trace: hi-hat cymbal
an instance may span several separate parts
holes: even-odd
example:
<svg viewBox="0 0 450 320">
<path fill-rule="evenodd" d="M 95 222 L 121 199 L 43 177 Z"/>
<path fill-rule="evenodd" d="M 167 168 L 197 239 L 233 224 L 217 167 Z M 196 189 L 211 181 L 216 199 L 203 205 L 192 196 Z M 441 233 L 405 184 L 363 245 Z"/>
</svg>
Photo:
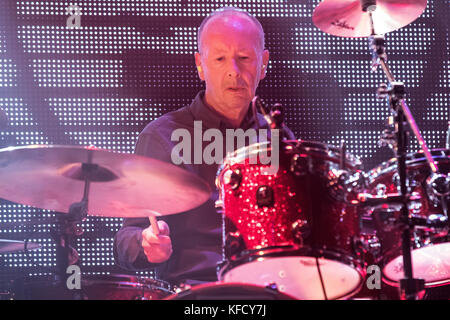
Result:
<svg viewBox="0 0 450 320">
<path fill-rule="evenodd" d="M 368 12 L 363 11 L 361 3 L 364 0 L 324 0 L 315 8 L 312 19 L 314 24 L 324 32 L 341 37 L 367 37 L 372 34 L 370 17 Z M 384 34 L 401 28 L 411 23 L 419 17 L 425 9 L 427 4 L 427 0 L 376 0 L 376 8 L 372 13 L 375 34 Z"/>
<path fill-rule="evenodd" d="M 172 164 L 150 158 L 132 154 L 116 153 L 89 147 L 71 146 L 34 145 L 23 147 L 13 147 L 0 149 L 0 198 L 22 204 L 59 212 L 67 213 L 71 204 L 78 202 L 83 198 L 85 174 L 81 165 L 88 162 L 91 166 L 88 211 L 89 216 L 122 217 L 149 217 L 149 211 L 163 215 L 179 213 L 199 206 L 209 198 L 211 192 L 207 183 L 197 176 Z"/>
<path fill-rule="evenodd" d="M 0 239 L 0 254 L 11 253 L 23 251 L 28 250 L 32 250 L 37 249 L 41 247 L 40 245 L 36 243 L 20 241 L 14 240 Z"/>
</svg>

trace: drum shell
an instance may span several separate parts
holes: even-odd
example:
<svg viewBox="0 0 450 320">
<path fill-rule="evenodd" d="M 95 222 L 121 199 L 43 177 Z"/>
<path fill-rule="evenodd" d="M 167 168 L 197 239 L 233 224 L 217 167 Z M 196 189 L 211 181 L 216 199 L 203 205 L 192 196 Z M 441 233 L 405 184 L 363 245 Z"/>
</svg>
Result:
<svg viewBox="0 0 450 320">
<path fill-rule="evenodd" d="M 249 252 L 266 248 L 285 246 L 299 248 L 306 246 L 320 250 L 329 250 L 353 256 L 355 254 L 353 239 L 360 233 L 359 216 L 357 208 L 337 199 L 331 194 L 329 184 L 333 178 L 333 174 L 339 170 L 339 153 L 325 144 L 310 142 L 288 141 L 280 143 L 279 170 L 275 175 L 265 175 L 260 172 L 269 166 L 250 162 L 250 156 L 236 162 L 232 157 L 226 160 L 219 176 L 221 193 L 223 204 L 224 234 L 224 252 L 226 260 L 232 260 Z M 268 206 L 258 206 L 257 191 L 262 186 L 270 188 L 273 194 L 272 204 Z M 241 174 L 241 182 L 237 188 L 223 182 L 223 175 L 230 170 Z M 357 162 L 349 158 L 345 168 L 350 172 L 357 172 Z M 293 157 L 300 160 L 293 168 Z"/>
<path fill-rule="evenodd" d="M 370 212 L 376 230 L 376 234 L 380 244 L 379 249 L 375 256 L 376 263 L 384 267 L 393 260 L 402 255 L 402 230 L 401 226 L 392 222 L 399 221 L 401 215 L 400 208 L 395 206 L 383 206 Z M 422 152 L 407 154 L 407 182 L 409 193 L 413 193 L 420 196 L 420 200 L 410 204 L 409 211 L 416 216 L 426 218 L 433 214 L 442 214 L 443 211 L 440 203 L 435 201 L 427 188 L 427 179 L 431 176 L 431 171 Z M 391 159 L 368 172 L 369 182 L 368 189 L 370 194 L 377 195 L 381 195 L 389 193 L 400 193 L 397 170 L 396 159 Z M 430 228 L 420 227 L 416 227 L 411 239 L 412 241 L 412 250 L 423 248 L 450 242 L 450 237 L 447 230 L 437 230 Z M 446 149 L 435 149 L 430 151 L 434 160 L 438 165 L 440 172 L 446 174 L 450 173 L 450 150 Z M 426 282 L 425 287 L 433 287 L 450 283 L 450 279 L 442 279 L 442 281 L 436 281 Z M 398 281 L 393 280 L 383 273 L 383 280 L 388 284 L 394 286 L 399 286 Z M 397 272 L 399 276 L 403 274 L 403 269 L 399 266 Z M 450 200 L 448 197 L 446 206 L 450 205 Z"/>
</svg>

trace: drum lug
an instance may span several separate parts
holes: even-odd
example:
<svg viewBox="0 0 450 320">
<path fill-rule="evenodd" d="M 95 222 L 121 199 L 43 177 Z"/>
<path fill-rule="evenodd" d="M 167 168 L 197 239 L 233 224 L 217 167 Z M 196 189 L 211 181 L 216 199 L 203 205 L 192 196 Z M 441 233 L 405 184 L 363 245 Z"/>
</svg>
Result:
<svg viewBox="0 0 450 320">
<path fill-rule="evenodd" d="M 381 244 L 380 240 L 376 235 L 372 234 L 364 234 L 366 235 L 356 236 L 353 239 L 353 248 L 355 252 L 358 256 L 362 255 L 366 255 L 368 253 L 375 257 L 379 257 L 381 253 Z"/>
<path fill-rule="evenodd" d="M 272 282 L 268 284 L 265 287 L 266 290 L 273 293 L 278 293 L 280 292 L 276 283 Z"/>
<path fill-rule="evenodd" d="M 357 193 L 361 192 L 365 189 L 366 183 L 366 177 L 363 172 L 359 171 L 351 175 L 345 170 L 336 170 L 334 169 L 329 171 L 328 176 L 327 187 L 329 188 L 331 196 L 338 201 L 342 201 L 348 204 L 353 204 L 352 200 L 356 200 Z M 354 194 L 354 199 L 349 199 L 350 194 Z"/>
<path fill-rule="evenodd" d="M 307 174 L 312 172 L 312 168 L 311 157 L 305 156 L 297 153 L 292 156 L 290 164 L 290 170 L 294 175 L 299 176 L 303 176 Z"/>
<path fill-rule="evenodd" d="M 295 240 L 300 246 L 303 246 L 304 240 L 306 237 L 307 239 L 310 234 L 310 229 L 307 221 L 305 220 L 299 219 L 293 223 L 292 226 L 292 233 Z"/>
<path fill-rule="evenodd" d="M 231 189 L 236 190 L 240 186 L 242 179 L 242 173 L 240 169 L 237 169 L 233 170 L 227 170 L 224 174 L 223 178 L 223 182 L 231 187 Z"/>
<path fill-rule="evenodd" d="M 274 193 L 273 189 L 269 186 L 263 185 L 264 186 L 259 186 L 256 193 L 256 199 L 258 207 L 269 207 L 273 206 L 274 200 Z"/>
<path fill-rule="evenodd" d="M 237 232 L 230 232 L 226 235 L 225 244 L 225 256 L 230 257 L 231 257 L 239 253 L 243 248 L 244 241 L 239 231 L 235 231 Z"/>
<path fill-rule="evenodd" d="M 426 183 L 426 188 L 428 195 L 435 206 L 442 205 L 447 207 L 444 212 L 448 210 L 448 204 L 446 204 L 450 202 L 450 175 L 440 174 L 433 174 L 427 178 Z"/>
</svg>

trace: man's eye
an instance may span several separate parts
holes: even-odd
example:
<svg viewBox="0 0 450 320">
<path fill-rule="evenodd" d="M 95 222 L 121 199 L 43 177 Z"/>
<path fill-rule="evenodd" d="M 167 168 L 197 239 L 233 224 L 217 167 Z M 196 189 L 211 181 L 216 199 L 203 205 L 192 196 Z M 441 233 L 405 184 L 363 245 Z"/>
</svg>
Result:
<svg viewBox="0 0 450 320">
<path fill-rule="evenodd" d="M 225 58 L 222 57 L 220 57 L 215 59 L 218 61 L 221 61 Z"/>
<path fill-rule="evenodd" d="M 242 60 L 246 60 L 250 58 L 247 56 L 241 56 L 240 59 Z"/>
</svg>

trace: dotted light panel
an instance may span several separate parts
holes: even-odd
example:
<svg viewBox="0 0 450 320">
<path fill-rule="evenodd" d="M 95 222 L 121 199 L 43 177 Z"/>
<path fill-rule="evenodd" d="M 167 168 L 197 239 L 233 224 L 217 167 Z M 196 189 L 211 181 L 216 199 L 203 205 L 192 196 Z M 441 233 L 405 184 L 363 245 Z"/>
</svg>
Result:
<svg viewBox="0 0 450 320">
<path fill-rule="evenodd" d="M 203 86 L 194 67 L 197 28 L 208 13 L 224 5 L 236 6 L 246 9 L 260 20 L 266 32 L 266 47 L 271 52 L 267 77 L 261 83 L 257 93 L 269 103 L 280 102 L 285 108 L 285 121 L 298 138 L 338 145 L 345 139 L 349 152 L 362 158 L 367 170 L 391 157 L 389 150 L 378 146 L 378 141 L 390 112 L 385 100 L 376 99 L 376 88 L 386 80 L 381 70 L 370 71 L 371 59 L 367 39 L 340 38 L 323 33 L 313 25 L 311 17 L 318 0 L 295 1 L 277 0 L 230 1 L 222 0 L 162 1 L 137 0 L 31 1 L 3 0 L 0 12 L 0 106 L 8 118 L 8 124 L 0 133 L 0 147 L 39 144 L 93 145 L 118 152 L 132 153 L 139 133 L 148 122 L 189 103 Z M 445 133 L 449 120 L 450 80 L 449 0 L 429 0 L 426 11 L 414 23 L 386 35 L 388 62 L 397 80 L 405 82 L 407 90 L 407 101 L 424 137 L 432 148 L 445 147 Z M 0 239 L 27 240 L 41 244 L 41 249 L 25 253 L 0 254 L 0 289 L 14 279 L 30 275 L 49 275 L 56 264 L 55 246 L 49 232 L 56 226 L 55 213 L 9 202 L 4 198 L 0 203 Z M 85 232 L 76 242 L 84 274 L 125 273 L 113 262 L 112 241 L 123 220 L 115 218 L 88 218 L 82 225 Z M 79 28 L 67 28 L 69 6 L 76 6 L 81 14 Z M 410 151 L 418 151 L 418 145 L 412 140 Z M 153 275 L 149 270 L 138 274 Z"/>
</svg>

